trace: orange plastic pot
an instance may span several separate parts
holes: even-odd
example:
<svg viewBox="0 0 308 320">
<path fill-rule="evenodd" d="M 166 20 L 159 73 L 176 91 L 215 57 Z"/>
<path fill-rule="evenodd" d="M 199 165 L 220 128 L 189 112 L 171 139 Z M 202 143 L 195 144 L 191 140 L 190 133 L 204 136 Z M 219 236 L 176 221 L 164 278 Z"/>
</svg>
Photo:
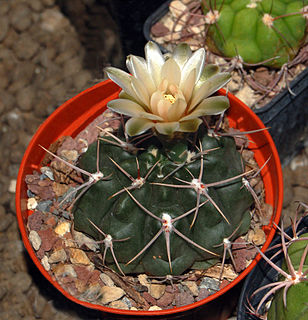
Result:
<svg viewBox="0 0 308 320">
<path fill-rule="evenodd" d="M 42 266 L 31 245 L 28 236 L 28 231 L 26 226 L 28 217 L 32 212 L 27 209 L 27 187 L 25 181 L 25 175 L 33 173 L 33 170 L 38 170 L 45 153 L 39 145 L 48 146 L 60 137 L 69 135 L 74 137 L 94 119 L 106 109 L 107 102 L 117 97 L 120 91 L 119 87 L 108 79 L 82 92 L 62 105 L 41 125 L 31 141 L 26 151 L 21 164 L 17 181 L 16 192 L 16 210 L 19 227 L 24 244 L 32 260 L 46 279 L 66 297 L 77 304 L 112 315 L 112 319 L 127 317 L 140 319 L 153 316 L 157 319 L 185 319 L 226 319 L 228 315 L 228 306 L 231 307 L 237 294 L 233 292 L 244 277 L 253 269 L 260 257 L 256 257 L 252 263 L 231 283 L 216 293 L 203 300 L 188 305 L 167 310 L 153 311 L 139 311 L 115 309 L 82 301 L 71 295 L 60 286 Z M 263 251 L 268 247 L 275 233 L 274 221 L 278 225 L 282 208 L 283 192 L 282 172 L 279 157 L 273 141 L 269 133 L 265 130 L 260 132 L 249 134 L 250 148 L 254 152 L 257 163 L 261 166 L 270 158 L 268 162 L 261 172 L 265 188 L 265 201 L 273 207 L 273 215 L 270 224 L 264 228 L 267 238 L 263 247 Z M 229 94 L 231 106 L 227 114 L 231 127 L 246 131 L 264 128 L 263 122 L 250 109 L 233 95 Z M 225 94 L 224 90 L 220 90 L 219 94 Z"/>
</svg>

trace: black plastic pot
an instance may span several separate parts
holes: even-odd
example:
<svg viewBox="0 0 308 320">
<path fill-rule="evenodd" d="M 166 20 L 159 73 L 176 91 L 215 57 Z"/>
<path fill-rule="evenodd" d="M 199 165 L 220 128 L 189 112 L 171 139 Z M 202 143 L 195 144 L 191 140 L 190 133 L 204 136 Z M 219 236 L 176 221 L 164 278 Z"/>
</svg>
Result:
<svg viewBox="0 0 308 320">
<path fill-rule="evenodd" d="M 123 47 L 124 55 L 126 56 L 130 54 L 142 56 L 144 55 L 144 46 L 146 42 L 142 32 L 144 24 L 147 18 L 158 6 L 162 4 L 166 0 L 114 0 L 107 2 L 111 9 L 111 13 L 119 28 L 121 40 Z M 99 0 L 103 2 L 107 0 Z"/>
<path fill-rule="evenodd" d="M 269 131 L 277 147 L 282 165 L 286 166 L 292 159 L 308 142 L 308 67 L 290 83 L 290 88 L 297 96 L 293 96 L 287 89 L 285 89 L 275 97 L 266 105 L 260 109 L 256 109 L 255 112 L 261 119 L 266 126 L 270 127 Z M 148 41 L 153 40 L 151 37 L 151 27 L 164 16 L 168 11 L 169 4 L 173 0 L 168 0 L 154 11 L 146 20 L 143 27 L 144 36 Z M 159 45 L 162 51 L 163 52 L 167 52 L 166 48 Z"/>
<path fill-rule="evenodd" d="M 243 284 L 242 289 L 238 303 L 237 320 L 254 320 L 259 319 L 250 313 L 247 307 L 248 305 L 248 299 L 252 306 L 252 307 L 256 308 L 263 297 L 269 289 L 258 293 L 253 296 L 254 291 L 263 286 L 273 282 L 277 281 L 279 273 L 274 269 L 263 259 L 256 265 L 256 266 L 252 271 L 246 278 Z M 270 250 L 269 249 L 282 241 L 280 235 L 276 235 L 274 239 L 268 249 L 266 254 L 269 258 L 280 249 L 277 248 Z M 298 232 L 303 233 L 308 232 L 308 215 L 302 221 L 298 227 Z M 271 260 L 277 265 L 281 267 L 284 258 L 283 253 L 281 253 Z M 291 226 L 285 231 L 289 236 L 293 236 L 293 232 Z"/>
</svg>

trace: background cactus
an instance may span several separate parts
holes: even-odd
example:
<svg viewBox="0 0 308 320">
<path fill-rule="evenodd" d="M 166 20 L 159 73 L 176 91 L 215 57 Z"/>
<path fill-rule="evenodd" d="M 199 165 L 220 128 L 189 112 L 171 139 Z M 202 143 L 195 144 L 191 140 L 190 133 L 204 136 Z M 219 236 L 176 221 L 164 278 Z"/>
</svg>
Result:
<svg viewBox="0 0 308 320">
<path fill-rule="evenodd" d="M 308 290 L 308 234 L 307 232 L 308 222 L 307 218 L 308 208 L 306 204 L 299 202 L 294 219 L 291 219 L 291 226 L 284 230 L 283 219 L 281 222 L 281 227 L 277 226 L 280 232 L 279 237 L 273 241 L 266 254 L 257 249 L 264 259 L 264 266 L 255 275 L 257 279 L 250 278 L 249 280 L 252 284 L 252 289 L 249 290 L 252 296 L 247 296 L 247 304 L 246 306 L 253 318 L 273 320 L 303 320 L 308 318 L 308 306 L 307 302 Z M 261 283 L 266 283 L 256 289 L 255 286 Z M 262 273 L 263 280 L 259 279 Z"/>
<path fill-rule="evenodd" d="M 210 1 L 202 1 L 202 7 L 206 16 L 207 28 L 207 33 L 206 42 L 209 48 L 212 52 L 222 56 L 231 58 L 239 55 L 245 63 L 253 64 L 265 62 L 264 64 L 272 67 L 279 68 L 284 64 L 292 60 L 306 39 L 306 20 L 303 13 L 306 1 L 296 0 L 224 0 Z"/>
<path fill-rule="evenodd" d="M 204 267 L 209 265 L 207 261 L 216 261 L 222 254 L 223 248 L 219 245 L 238 228 L 231 241 L 248 230 L 251 218 L 249 210 L 253 202 L 252 196 L 243 185 L 241 177 L 233 178 L 243 173 L 241 156 L 237 150 L 232 137 L 211 137 L 204 133 L 200 137 L 202 151 L 213 150 L 203 155 L 195 145 L 184 140 L 175 144 L 170 148 L 161 146 L 157 139 L 153 138 L 151 143 L 140 145 L 147 150 L 134 154 L 114 144 L 113 137 L 100 142 L 99 165 L 100 170 L 107 179 L 96 183 L 81 197 L 74 209 L 74 224 L 76 229 L 85 233 L 97 240 L 104 240 L 109 233 L 114 240 L 127 239 L 120 242 L 113 241 L 114 256 L 110 249 L 107 253 L 105 263 L 116 270 L 126 273 L 144 272 L 154 275 L 180 274 L 190 267 Z M 136 259 L 127 265 L 153 238 L 163 227 L 163 222 L 158 220 L 166 214 L 175 219 L 187 212 L 191 212 L 173 223 L 173 228 L 169 233 L 162 231 L 159 237 Z M 81 158 L 79 165 L 82 169 L 92 172 L 96 170 L 97 145 L 93 144 Z M 195 186 L 184 183 L 183 181 L 191 182 L 200 178 L 199 190 L 195 181 Z M 179 187 L 157 185 L 152 183 L 174 184 Z M 179 235 L 176 230 L 194 242 L 192 243 Z M 156 219 L 146 213 L 143 207 L 155 215 Z M 147 179 L 139 184 L 140 180 L 148 174 Z M 170 245 L 170 258 L 168 258 L 168 245 Z M 101 246 L 104 253 L 106 241 Z M 223 182 L 231 177 L 230 182 Z M 207 188 L 211 183 L 215 184 Z M 168 239 L 170 234 L 170 244 Z M 115 261 L 119 263 L 117 267 Z"/>
<path fill-rule="evenodd" d="M 288 256 L 295 270 L 302 273 L 302 275 L 298 277 L 298 282 L 292 285 L 287 289 L 285 299 L 284 296 L 284 289 L 280 289 L 275 295 L 270 307 L 268 315 L 268 320 L 302 320 L 307 319 L 308 313 L 308 305 L 307 301 L 308 293 L 308 280 L 307 276 L 308 270 L 308 257 L 307 253 L 308 249 L 308 232 L 299 237 L 299 239 L 291 244 L 288 248 Z M 285 271 L 290 271 L 285 259 L 282 268 Z M 280 280 L 284 281 L 282 275 Z"/>
</svg>

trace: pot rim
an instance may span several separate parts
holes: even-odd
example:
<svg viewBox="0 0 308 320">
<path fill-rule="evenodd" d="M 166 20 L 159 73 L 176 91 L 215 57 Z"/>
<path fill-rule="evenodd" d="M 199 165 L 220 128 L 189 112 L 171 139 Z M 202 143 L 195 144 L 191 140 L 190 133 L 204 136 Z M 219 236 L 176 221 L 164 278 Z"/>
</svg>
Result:
<svg viewBox="0 0 308 320">
<path fill-rule="evenodd" d="M 117 98 L 120 88 L 110 80 L 105 80 L 73 97 L 53 112 L 38 129 L 28 146 L 21 163 L 16 184 L 16 211 L 18 223 L 23 242 L 32 260 L 46 279 L 66 297 L 72 301 L 87 308 L 120 315 L 135 316 L 159 316 L 185 312 L 199 307 L 221 296 L 241 281 L 254 267 L 262 257 L 258 254 L 246 269 L 234 280 L 222 289 L 206 298 L 197 302 L 183 306 L 165 310 L 151 311 L 141 311 L 116 309 L 79 300 L 61 287 L 44 268 L 35 253 L 29 240 L 26 225 L 26 221 L 31 212 L 27 207 L 27 198 L 25 180 L 25 176 L 38 169 L 45 152 L 38 145 L 48 146 L 62 136 L 69 135 L 75 135 L 84 128 L 105 109 L 108 101 Z M 263 169 L 261 173 L 264 184 L 269 187 L 269 192 L 265 192 L 266 202 L 273 206 L 273 213 L 270 224 L 264 228 L 267 238 L 262 248 L 264 252 L 273 239 L 276 229 L 272 222 L 279 223 L 282 208 L 283 192 L 283 181 L 279 156 L 274 143 L 268 131 L 264 130 L 258 133 L 248 134 L 247 137 L 262 144 L 257 150 L 252 144 L 251 148 L 255 153 L 256 162 L 261 167 L 271 155 L 270 160 Z M 231 127 L 247 130 L 252 130 L 257 128 L 265 128 L 264 124 L 253 111 L 233 95 L 228 93 L 231 106 L 227 116 Z M 218 93 L 222 95 L 226 95 L 226 90 L 220 89 Z M 87 109 L 84 104 L 90 102 L 91 108 Z M 52 139 L 48 138 L 46 134 L 51 131 Z M 271 172 L 268 170 L 270 166 L 275 168 Z M 248 123 L 248 119 L 252 118 L 253 122 Z"/>
</svg>

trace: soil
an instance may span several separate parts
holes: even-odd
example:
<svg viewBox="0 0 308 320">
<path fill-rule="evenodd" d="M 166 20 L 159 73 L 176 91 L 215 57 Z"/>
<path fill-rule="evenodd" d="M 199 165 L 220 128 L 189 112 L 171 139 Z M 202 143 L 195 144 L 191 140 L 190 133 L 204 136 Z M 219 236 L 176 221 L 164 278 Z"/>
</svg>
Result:
<svg viewBox="0 0 308 320">
<path fill-rule="evenodd" d="M 103 79 L 102 68 L 107 65 L 119 66 L 124 59 L 116 25 L 113 21 L 105 1 L 96 1 L 86 0 L 74 1 L 75 16 L 70 15 L 70 19 L 66 16 L 61 1 L 51 0 L 11 0 L 0 2 L 0 110 L 1 132 L 0 147 L 2 155 L 0 166 L 0 284 L 0 318 L 6 320 L 63 319 L 107 319 L 109 315 L 103 315 L 92 310 L 83 308 L 67 300 L 44 279 L 29 257 L 23 246 L 18 229 L 15 213 L 15 187 L 18 170 L 23 154 L 32 136 L 40 124 L 62 103 L 82 90 Z M 283 213 L 286 224 L 295 213 L 296 201 L 308 202 L 308 175 L 308 148 L 305 148 L 284 170 L 285 191 Z M 93 25 L 89 27 L 89 20 L 93 20 Z M 98 19 L 102 14 L 105 19 Z"/>
</svg>

